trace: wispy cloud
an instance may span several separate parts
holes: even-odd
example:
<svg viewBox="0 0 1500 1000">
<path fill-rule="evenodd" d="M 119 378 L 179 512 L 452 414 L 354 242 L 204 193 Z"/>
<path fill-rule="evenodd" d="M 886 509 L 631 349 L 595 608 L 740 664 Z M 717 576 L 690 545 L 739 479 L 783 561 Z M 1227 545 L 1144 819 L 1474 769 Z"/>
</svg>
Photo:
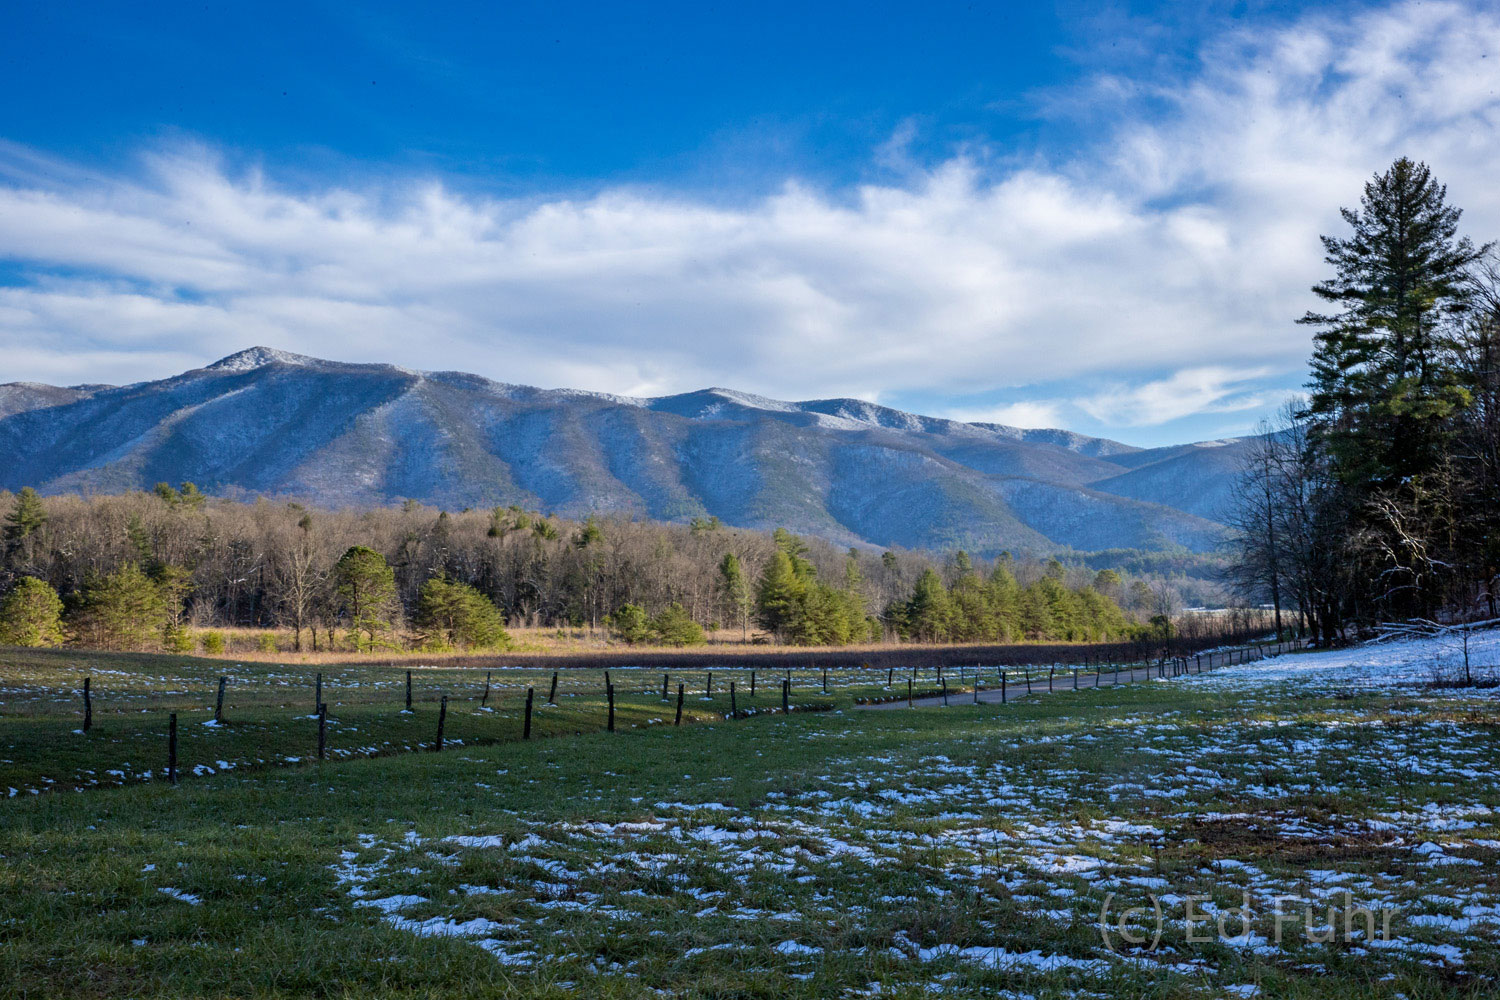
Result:
<svg viewBox="0 0 1500 1000">
<path fill-rule="evenodd" d="M 815 191 L 791 179 L 771 197 L 730 207 L 658 190 L 606 189 L 590 196 L 501 200 L 460 194 L 435 179 L 393 181 L 381 189 L 299 186 L 225 163 L 208 148 L 156 149 L 133 176 L 105 177 L 16 148 L 0 149 L 0 257 L 12 263 L 0 291 L 0 377 L 111 382 L 158 376 L 260 342 L 324 356 L 476 371 L 505 380 L 601 389 L 673 391 L 721 383 L 776 396 L 875 395 L 932 400 L 995 398 L 1008 387 L 1076 382 L 1042 403 L 1001 400 L 983 412 L 1009 423 L 1061 423 L 1082 412 L 1107 425 L 1136 426 L 1258 405 L 1246 372 L 1294 374 L 1307 353 L 1306 332 L 1292 325 L 1322 269 L 1316 234 L 1337 228 L 1337 206 L 1353 202 L 1368 175 L 1401 153 L 1429 160 L 1479 236 L 1500 234 L 1500 193 L 1492 179 L 1500 112 L 1500 17 L 1484 6 L 1409 3 L 1342 20 L 1315 16 L 1266 38 L 1238 35 L 1215 40 L 1194 75 L 1170 81 L 1098 79 L 1068 111 L 1097 123 L 1096 140 L 1026 167 L 987 172 L 963 156 L 853 191 Z M 900 134 L 881 155 L 900 160 L 911 136 Z"/>
<path fill-rule="evenodd" d="M 1060 426 L 1065 420 L 1063 407 L 1056 401 L 1024 401 L 991 407 L 965 408 L 951 408 L 944 411 L 943 415 L 956 420 L 978 423 L 992 423 L 1027 428 L 1043 428 Z"/>
<path fill-rule="evenodd" d="M 1131 386 L 1122 384 L 1072 400 L 1073 404 L 1097 420 L 1125 426 L 1157 425 L 1197 414 L 1229 413 L 1264 409 L 1274 401 L 1267 394 L 1252 390 L 1248 384 L 1269 374 L 1266 368 L 1237 370 L 1218 367 L 1200 367 L 1180 370 L 1167 377 Z"/>
</svg>

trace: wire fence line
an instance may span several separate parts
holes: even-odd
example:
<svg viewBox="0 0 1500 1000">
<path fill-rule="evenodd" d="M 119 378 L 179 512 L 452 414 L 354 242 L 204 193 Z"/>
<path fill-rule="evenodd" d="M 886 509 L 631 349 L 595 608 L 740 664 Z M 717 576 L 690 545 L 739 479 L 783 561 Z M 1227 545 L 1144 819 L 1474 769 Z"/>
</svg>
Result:
<svg viewBox="0 0 1500 1000">
<path fill-rule="evenodd" d="M 829 710 L 840 701 L 860 705 L 1006 702 L 1019 697 L 1201 672 L 1278 653 L 1298 644 L 1274 642 L 1128 660 L 1098 649 L 1050 664 L 956 663 L 765 668 L 715 662 L 698 669 L 662 670 L 647 666 L 615 666 L 603 671 L 511 665 L 477 668 L 359 665 L 316 670 L 246 663 L 219 674 L 208 668 L 191 673 L 71 667 L 77 683 L 61 689 L 11 680 L 0 685 L 0 711 L 37 724 L 11 738 L 0 766 L 0 795 L 67 787 L 82 788 L 259 767 L 575 735 L 587 732 L 746 718 L 762 714 Z"/>
</svg>

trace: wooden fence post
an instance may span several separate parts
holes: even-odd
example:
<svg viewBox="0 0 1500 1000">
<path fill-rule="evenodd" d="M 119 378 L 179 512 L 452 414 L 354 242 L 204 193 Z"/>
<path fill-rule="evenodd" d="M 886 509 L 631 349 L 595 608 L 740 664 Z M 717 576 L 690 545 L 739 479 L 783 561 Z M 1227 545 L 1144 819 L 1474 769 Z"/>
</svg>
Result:
<svg viewBox="0 0 1500 1000">
<path fill-rule="evenodd" d="M 316 681 L 315 706 L 315 712 L 323 705 L 322 690 L 323 685 L 322 680 L 322 673 L 318 671 Z"/>
<path fill-rule="evenodd" d="M 668 691 L 669 677 L 667 672 L 663 672 L 662 694 L 661 699 L 664 702 L 668 701 L 669 696 Z"/>
<path fill-rule="evenodd" d="M 84 681 L 83 692 L 84 709 L 83 730 L 86 734 L 91 729 L 92 723 L 91 686 L 91 677 L 86 677 Z"/>
<path fill-rule="evenodd" d="M 1049 665 L 1048 686 L 1049 695 L 1054 691 L 1055 664 L 1050 666 Z"/>
<path fill-rule="evenodd" d="M 706 673 L 705 692 L 705 697 L 711 699 L 712 697 L 712 672 L 711 670 Z"/>
<path fill-rule="evenodd" d="M 317 756 L 319 761 L 325 760 L 326 754 L 326 717 L 327 719 L 326 704 L 320 707 L 318 714 L 318 752 Z"/>
<path fill-rule="evenodd" d="M 168 777 L 169 783 L 175 785 L 177 781 L 177 761 L 178 739 L 177 714 L 174 712 L 169 714 L 168 765 Z"/>
<path fill-rule="evenodd" d="M 889 666 L 888 671 L 888 679 L 886 687 L 889 688 L 893 682 L 893 678 L 894 668 Z"/>
<path fill-rule="evenodd" d="M 731 709 L 730 718 L 733 719 L 737 717 L 737 702 L 735 681 L 730 681 L 729 691 L 731 702 Z"/>
<path fill-rule="evenodd" d="M 615 731 L 615 702 L 613 684 L 609 683 L 606 690 L 608 706 L 608 714 L 607 729 L 610 733 Z"/>
<path fill-rule="evenodd" d="M 487 700 L 489 696 L 491 683 L 491 671 L 487 670 L 486 675 L 483 693 L 481 699 L 481 707 L 487 706 Z"/>
<path fill-rule="evenodd" d="M 752 699 L 755 697 L 756 687 L 756 672 L 753 668 L 750 672 L 750 695 Z"/>
<path fill-rule="evenodd" d="M 440 702 L 440 706 L 435 744 L 434 748 L 435 752 L 439 752 L 443 749 L 445 724 L 447 709 L 448 695 L 442 695 Z"/>
<path fill-rule="evenodd" d="M 548 704 L 556 705 L 556 695 L 558 683 L 558 671 L 554 670 L 551 678 L 548 699 Z"/>
<path fill-rule="evenodd" d="M 822 688 L 824 695 L 828 694 L 828 669 L 826 665 L 822 668 Z"/>
<path fill-rule="evenodd" d="M 1073 680 L 1073 690 L 1077 691 L 1079 689 L 1078 684 L 1078 669 L 1076 666 L 1072 668 Z"/>
<path fill-rule="evenodd" d="M 675 727 L 681 725 L 685 688 L 684 683 L 679 683 L 677 690 L 676 715 L 674 722 Z"/>
<path fill-rule="evenodd" d="M 1027 692 L 1029 696 L 1032 692 L 1032 681 L 1030 673 L 1029 664 L 1024 667 Z"/>
<path fill-rule="evenodd" d="M 412 712 L 412 674 L 411 670 L 406 670 L 405 675 L 405 711 Z"/>
<path fill-rule="evenodd" d="M 782 692 L 783 714 L 789 714 L 789 701 L 790 679 L 783 680 Z"/>
<path fill-rule="evenodd" d="M 908 682 L 908 708 L 914 707 L 913 694 L 913 682 L 909 677 Z"/>
<path fill-rule="evenodd" d="M 524 712 L 523 740 L 529 740 L 531 736 L 533 705 L 533 688 L 528 686 Z"/>
<path fill-rule="evenodd" d="M 948 691 L 946 683 L 946 680 L 940 677 L 943 702 L 944 707 L 948 707 Z"/>
<path fill-rule="evenodd" d="M 1002 705 L 1006 704 L 1007 698 L 1006 672 L 1003 668 L 1000 670 L 1001 692 L 1001 701 Z"/>
<path fill-rule="evenodd" d="M 222 724 L 223 703 L 224 699 L 227 678 L 221 675 L 218 680 L 218 684 L 214 717 L 215 724 Z"/>
</svg>

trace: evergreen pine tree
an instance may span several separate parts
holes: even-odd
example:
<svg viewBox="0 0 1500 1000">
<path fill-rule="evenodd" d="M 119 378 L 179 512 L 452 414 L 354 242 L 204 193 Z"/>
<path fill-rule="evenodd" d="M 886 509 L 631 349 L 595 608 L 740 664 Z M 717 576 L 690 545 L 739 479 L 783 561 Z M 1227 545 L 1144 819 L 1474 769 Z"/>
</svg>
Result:
<svg viewBox="0 0 1500 1000">
<path fill-rule="evenodd" d="M 930 567 L 921 574 L 916 583 L 907 609 L 906 622 L 913 638 L 925 642 L 939 642 L 947 639 L 949 628 L 950 606 L 949 596 L 938 574 Z"/>
<path fill-rule="evenodd" d="M 1314 293 L 1337 309 L 1330 314 L 1307 313 L 1300 322 L 1317 327 L 1309 412 L 1319 419 L 1321 432 L 1333 456 L 1338 476 L 1347 486 L 1388 485 L 1436 467 L 1444 452 L 1451 416 L 1467 402 L 1453 363 L 1452 319 L 1468 308 L 1468 268 L 1486 251 L 1456 234 L 1461 210 L 1446 204 L 1446 188 L 1435 181 L 1427 165 L 1402 158 L 1366 184 L 1359 209 L 1340 210 L 1353 232 L 1346 238 L 1322 236 L 1326 260 L 1335 275 L 1313 287 Z"/>
<path fill-rule="evenodd" d="M 779 547 L 767 564 L 758 583 L 756 596 L 755 617 L 758 624 L 779 639 L 784 639 L 797 623 L 802 613 L 801 602 L 807 588 L 806 582 L 796 571 L 793 559 L 784 549 Z"/>
<path fill-rule="evenodd" d="M 469 585 L 438 576 L 429 579 L 420 589 L 414 623 L 427 644 L 461 648 L 508 648 L 510 638 L 504 627 L 504 620 L 498 608 L 481 592 Z"/>
<path fill-rule="evenodd" d="M 4 546 L 1 554 L 10 566 L 23 569 L 31 565 L 37 548 L 37 544 L 47 520 L 45 508 L 38 493 L 32 487 L 24 487 L 17 496 L 13 509 L 7 514 L 3 531 Z"/>
<path fill-rule="evenodd" d="M 365 645 L 373 646 L 378 638 L 390 630 L 397 595 L 394 574 L 384 555 L 364 546 L 353 546 L 346 551 L 335 566 L 334 574 L 338 593 L 349 616 L 351 632 L 366 634 Z"/>
<path fill-rule="evenodd" d="M 18 542 L 28 538 L 40 530 L 46 524 L 47 516 L 42 501 L 36 490 L 29 486 L 21 489 L 16 498 L 15 506 L 7 516 L 4 531 L 4 538 L 9 542 Z"/>
<path fill-rule="evenodd" d="M 63 606 L 58 594 L 46 581 L 30 576 L 22 577 L 0 603 L 0 644 L 31 647 L 48 647 L 61 645 L 64 639 L 61 618 Z"/>
<path fill-rule="evenodd" d="M 754 599 L 740 561 L 734 553 L 726 553 L 719 566 L 719 592 L 730 619 L 741 627 L 743 637 L 748 637 L 748 628 L 750 613 L 754 606 Z"/>
<path fill-rule="evenodd" d="M 153 650 L 161 647 L 170 619 L 160 588 L 136 564 L 127 564 L 112 573 L 93 576 L 85 583 L 69 618 L 70 630 L 81 644 L 94 648 L 134 650 Z"/>
</svg>

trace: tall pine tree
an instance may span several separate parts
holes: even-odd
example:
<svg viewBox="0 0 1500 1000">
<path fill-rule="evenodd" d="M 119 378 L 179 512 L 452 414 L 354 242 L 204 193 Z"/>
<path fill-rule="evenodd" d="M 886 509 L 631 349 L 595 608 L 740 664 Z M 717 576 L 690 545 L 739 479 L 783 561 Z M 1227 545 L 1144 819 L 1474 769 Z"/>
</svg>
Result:
<svg viewBox="0 0 1500 1000">
<path fill-rule="evenodd" d="M 1359 209 L 1340 209 L 1352 232 L 1348 237 L 1322 236 L 1326 262 L 1335 274 L 1312 288 L 1313 292 L 1336 309 L 1330 313 L 1307 313 L 1299 322 L 1317 328 L 1309 409 L 1334 462 L 1336 474 L 1346 486 L 1389 486 L 1431 469 L 1441 462 L 1453 414 L 1467 404 L 1453 361 L 1452 320 L 1468 306 L 1467 271 L 1484 251 L 1456 234 L 1462 210 L 1446 204 L 1446 191 L 1425 164 L 1402 158 L 1366 184 Z"/>
</svg>

